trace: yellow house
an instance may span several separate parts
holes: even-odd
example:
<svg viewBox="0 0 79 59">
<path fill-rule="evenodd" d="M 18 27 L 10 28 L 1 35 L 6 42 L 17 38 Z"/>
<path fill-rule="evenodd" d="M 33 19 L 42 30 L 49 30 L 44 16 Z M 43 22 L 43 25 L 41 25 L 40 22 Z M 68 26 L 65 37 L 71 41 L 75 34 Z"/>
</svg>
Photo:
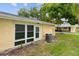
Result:
<svg viewBox="0 0 79 59">
<path fill-rule="evenodd" d="M 45 34 L 50 34 L 55 35 L 55 28 L 54 24 L 50 23 L 37 20 L 34 20 L 30 18 L 22 17 L 18 16 L 3 12 L 0 12 L 0 51 L 3 51 L 7 49 L 19 47 L 21 44 L 24 45 L 30 44 L 32 42 L 40 40 L 45 39 Z"/>
</svg>

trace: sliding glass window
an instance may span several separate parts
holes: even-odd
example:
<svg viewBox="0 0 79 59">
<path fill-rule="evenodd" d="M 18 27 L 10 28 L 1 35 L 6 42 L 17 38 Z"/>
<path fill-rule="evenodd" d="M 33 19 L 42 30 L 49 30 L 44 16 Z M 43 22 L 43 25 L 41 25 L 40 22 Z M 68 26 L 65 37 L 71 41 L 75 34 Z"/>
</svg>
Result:
<svg viewBox="0 0 79 59">
<path fill-rule="evenodd" d="M 15 42 L 14 42 L 16 47 L 18 45 L 25 44 L 27 42 L 28 43 L 34 41 L 34 38 L 39 38 L 39 27 L 33 26 L 35 25 L 31 25 L 19 24 L 15 24 Z M 25 26 L 26 26 L 26 27 L 25 28 Z"/>
<path fill-rule="evenodd" d="M 26 43 L 25 42 L 25 25 L 20 24 L 16 24 L 15 27 L 15 39 L 16 43 L 15 41 L 15 46 L 18 45 Z"/>
<path fill-rule="evenodd" d="M 35 36 L 35 38 L 39 38 L 39 27 L 36 27 Z"/>
<path fill-rule="evenodd" d="M 27 25 L 27 42 L 30 42 L 34 40 L 34 26 L 32 25 Z"/>
</svg>

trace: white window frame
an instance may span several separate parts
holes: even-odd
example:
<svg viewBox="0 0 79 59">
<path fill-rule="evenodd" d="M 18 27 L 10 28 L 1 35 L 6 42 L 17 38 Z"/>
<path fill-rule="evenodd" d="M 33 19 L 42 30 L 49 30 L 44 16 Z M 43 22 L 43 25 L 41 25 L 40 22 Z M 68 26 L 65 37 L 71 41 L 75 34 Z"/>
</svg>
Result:
<svg viewBox="0 0 79 59">
<path fill-rule="evenodd" d="M 16 23 L 14 26 L 14 32 L 13 30 L 14 34 L 13 38 L 14 37 L 13 39 L 14 41 L 13 42 L 13 46 L 16 48 L 20 46 L 22 46 L 20 45 L 16 45 L 15 47 L 15 42 L 16 42 L 20 41 L 25 40 L 25 42 L 26 43 L 22 44 L 23 45 L 29 44 L 32 43 L 32 42 L 27 42 L 27 39 L 29 39 L 34 38 L 34 41 L 33 42 L 36 41 L 38 41 L 40 37 L 40 26 L 35 24 L 22 24 L 18 23 L 20 24 Z M 18 24 L 23 25 L 25 25 L 25 38 L 23 39 L 15 40 L 15 28 L 16 24 L 20 25 Z M 34 37 L 31 37 L 27 38 L 27 29 L 27 25 L 33 25 L 34 27 L 34 33 Z M 39 38 L 36 38 L 35 39 L 36 33 L 35 35 L 36 31 L 35 33 L 36 29 L 35 28 L 38 27 L 39 27 Z"/>
<path fill-rule="evenodd" d="M 21 41 L 25 40 L 26 36 L 24 39 L 15 40 L 15 39 L 16 27 L 15 29 L 16 25 L 15 23 L 14 28 L 14 45 L 13 43 L 14 47 L 16 47 L 21 46 L 21 45 L 17 45 L 15 46 L 15 42 Z M 26 25 L 24 24 L 20 24 L 21 25 Z M 26 41 L 24 44 L 21 44 L 24 45 L 25 45 Z M 27 26 L 25 26 L 25 27 L 26 27 Z M 19 25 L 19 24 L 18 24 L 18 25 Z"/>
<path fill-rule="evenodd" d="M 34 38 L 32 39 L 34 39 L 32 42 L 28 42 L 26 40 L 27 44 L 31 44 L 30 43 L 34 42 L 35 39 L 34 36 L 33 37 L 29 37 L 29 39 L 27 36 L 27 40 L 30 39 Z M 33 25 L 33 27 L 36 25 L 32 24 L 26 24 L 29 25 Z M 27 33 L 27 32 L 26 31 L 26 33 Z"/>
<path fill-rule="evenodd" d="M 40 40 L 40 26 L 38 25 L 36 26 L 34 26 L 34 41 L 36 41 Z M 36 36 L 36 27 L 39 27 L 39 37 L 37 39 Z"/>
</svg>

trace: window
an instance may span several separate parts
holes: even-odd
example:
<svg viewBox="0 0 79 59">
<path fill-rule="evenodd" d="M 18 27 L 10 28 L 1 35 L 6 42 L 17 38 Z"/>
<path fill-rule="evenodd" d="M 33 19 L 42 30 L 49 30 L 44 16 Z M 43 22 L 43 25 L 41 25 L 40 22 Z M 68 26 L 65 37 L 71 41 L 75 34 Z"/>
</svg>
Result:
<svg viewBox="0 0 79 59">
<path fill-rule="evenodd" d="M 14 25 L 16 26 L 16 31 L 25 31 L 25 25 L 18 24 Z"/>
<path fill-rule="evenodd" d="M 15 41 L 15 46 L 22 44 L 26 43 L 25 42 L 25 25 L 17 24 L 15 26 L 15 39 L 16 43 Z"/>
<path fill-rule="evenodd" d="M 32 25 L 27 25 L 27 38 L 32 37 L 34 37 L 34 26 Z"/>
<path fill-rule="evenodd" d="M 24 39 L 25 37 L 25 25 L 16 24 L 15 27 L 15 40 Z"/>
<path fill-rule="evenodd" d="M 36 34 L 35 32 L 35 38 L 39 38 L 39 27 L 36 27 L 36 32 L 35 30 Z"/>
<path fill-rule="evenodd" d="M 23 39 L 25 38 L 25 33 L 23 32 L 19 33 L 21 32 L 16 33 L 16 37 L 15 35 L 16 40 Z"/>
<path fill-rule="evenodd" d="M 34 38 L 30 38 L 32 39 L 28 39 L 27 42 L 30 42 L 34 40 Z"/>
<path fill-rule="evenodd" d="M 15 46 L 22 45 L 20 44 L 25 44 L 26 42 L 30 42 L 34 41 L 34 38 L 39 38 L 39 27 L 34 27 L 34 25 L 29 25 L 19 24 L 15 24 L 15 43 L 14 41 Z M 25 26 L 26 26 L 26 27 L 25 28 Z M 26 35 L 25 36 L 25 34 L 26 34 Z"/>
<path fill-rule="evenodd" d="M 27 25 L 27 42 L 30 42 L 34 40 L 34 26 L 32 25 Z"/>
<path fill-rule="evenodd" d="M 19 41 L 15 42 L 15 46 L 20 45 L 25 43 L 25 40 L 21 40 L 23 41 Z"/>
</svg>

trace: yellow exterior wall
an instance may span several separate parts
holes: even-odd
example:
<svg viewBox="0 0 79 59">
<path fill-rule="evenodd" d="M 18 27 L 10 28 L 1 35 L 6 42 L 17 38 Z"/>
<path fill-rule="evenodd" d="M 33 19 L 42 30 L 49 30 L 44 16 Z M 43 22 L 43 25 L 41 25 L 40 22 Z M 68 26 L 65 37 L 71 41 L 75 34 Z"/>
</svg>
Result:
<svg viewBox="0 0 79 59">
<path fill-rule="evenodd" d="M 12 48 L 13 46 L 13 38 L 12 40 L 13 36 L 12 33 L 13 35 L 13 27 L 12 29 L 13 26 L 11 21 L 3 20 L 0 19 L 0 51 L 2 51 L 6 49 Z"/>
<path fill-rule="evenodd" d="M 54 26 L 46 25 L 41 25 L 42 29 L 41 27 L 42 31 L 41 34 L 43 39 L 45 39 L 45 34 L 53 34 L 51 35 L 55 36 L 55 27 Z"/>
<path fill-rule="evenodd" d="M 7 49 L 15 47 L 14 46 L 14 40 L 15 38 L 14 37 L 15 33 L 14 35 L 15 29 L 14 31 L 15 27 L 15 24 L 31 24 L 37 26 L 39 26 L 40 32 L 40 36 L 39 34 L 40 38 L 38 39 L 42 39 L 45 38 L 45 34 L 49 33 L 53 35 L 55 35 L 55 27 L 50 25 L 38 24 L 37 24 L 30 22 L 19 21 L 5 20 L 0 19 L 0 51 L 6 50 Z"/>
</svg>

